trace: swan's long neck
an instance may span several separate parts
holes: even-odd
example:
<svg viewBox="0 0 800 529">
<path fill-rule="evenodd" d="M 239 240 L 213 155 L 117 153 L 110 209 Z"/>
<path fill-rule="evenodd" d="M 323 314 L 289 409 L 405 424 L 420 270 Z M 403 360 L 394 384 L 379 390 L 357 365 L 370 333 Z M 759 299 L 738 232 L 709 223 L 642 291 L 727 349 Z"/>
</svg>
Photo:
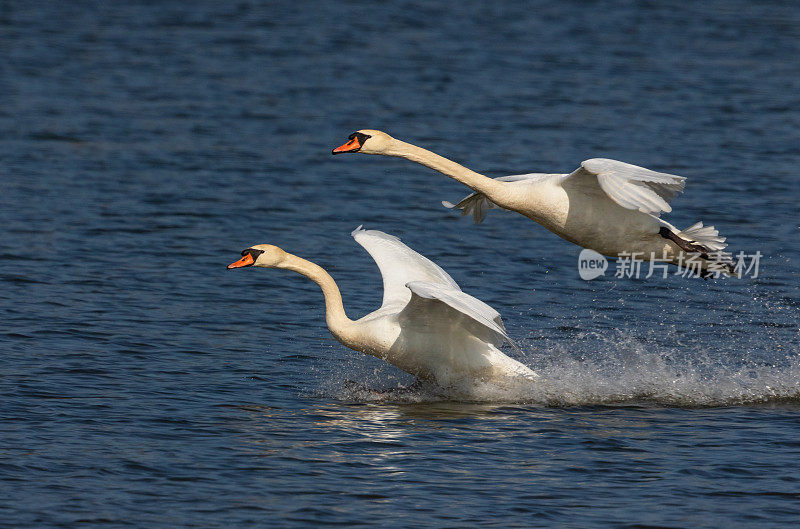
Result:
<svg viewBox="0 0 800 529">
<path fill-rule="evenodd" d="M 288 253 L 280 268 L 294 271 L 312 280 L 319 285 L 323 293 L 326 307 L 326 324 L 333 335 L 345 345 L 349 338 L 354 322 L 347 317 L 340 291 L 333 278 L 321 267 L 309 261 Z"/>
<path fill-rule="evenodd" d="M 419 163 L 446 175 L 478 192 L 482 193 L 491 198 L 501 191 L 503 183 L 471 170 L 455 162 L 437 154 L 417 146 L 399 140 L 393 139 L 390 147 L 385 151 L 386 155 L 401 157 Z"/>
</svg>

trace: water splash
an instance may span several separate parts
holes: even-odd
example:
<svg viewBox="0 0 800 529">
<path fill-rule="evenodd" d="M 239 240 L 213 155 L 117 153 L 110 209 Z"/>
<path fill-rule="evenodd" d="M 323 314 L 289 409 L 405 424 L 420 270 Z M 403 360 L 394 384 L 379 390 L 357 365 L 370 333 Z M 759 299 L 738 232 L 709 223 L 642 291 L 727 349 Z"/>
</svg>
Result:
<svg viewBox="0 0 800 529">
<path fill-rule="evenodd" d="M 693 350 L 694 354 L 677 353 L 673 351 L 654 351 L 652 345 L 628 337 L 616 343 L 616 349 L 607 349 L 594 358 L 548 357 L 541 371 L 545 381 L 532 391 L 534 400 L 552 404 L 569 405 L 640 403 L 651 403 L 669 406 L 722 406 L 761 403 L 785 400 L 797 400 L 800 404 L 800 354 L 795 353 L 769 364 L 732 358 L 702 350 Z"/>
<path fill-rule="evenodd" d="M 366 366 L 363 358 L 355 357 L 327 374 L 316 394 L 351 402 L 393 402 L 416 403 L 449 400 L 560 406 L 603 405 L 647 405 L 689 407 L 731 406 L 782 402 L 800 405 L 800 350 L 787 351 L 782 347 L 756 355 L 737 355 L 724 351 L 712 351 L 697 344 L 669 347 L 659 345 L 647 337 L 640 339 L 622 330 L 603 337 L 594 334 L 574 336 L 568 343 L 544 340 L 525 349 L 538 351 L 522 359 L 542 376 L 540 380 L 507 387 L 479 382 L 467 388 L 444 389 L 421 383 L 389 366 L 371 362 Z"/>
</svg>

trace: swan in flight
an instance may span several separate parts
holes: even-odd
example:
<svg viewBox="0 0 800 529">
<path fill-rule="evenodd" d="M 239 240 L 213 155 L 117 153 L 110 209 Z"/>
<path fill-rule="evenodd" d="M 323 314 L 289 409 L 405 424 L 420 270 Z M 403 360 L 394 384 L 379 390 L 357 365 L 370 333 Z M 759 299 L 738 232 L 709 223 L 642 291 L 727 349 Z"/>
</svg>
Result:
<svg viewBox="0 0 800 529">
<path fill-rule="evenodd" d="M 316 282 L 322 290 L 325 302 L 327 326 L 334 337 L 347 347 L 382 359 L 419 378 L 446 388 L 469 390 L 475 382 L 487 382 L 503 386 L 511 383 L 536 379 L 538 375 L 523 364 L 505 355 L 499 348 L 505 339 L 518 350 L 508 336 L 498 312 L 483 302 L 463 292 L 457 284 L 443 269 L 405 245 L 396 237 L 374 230 L 364 230 L 359 227 L 351 235 L 372 257 L 378 265 L 383 281 L 383 302 L 379 309 L 355 321 L 346 316 L 340 291 L 332 277 L 320 266 L 268 244 L 252 246 L 241 253 L 242 258 L 229 265 L 228 269 L 252 266 L 292 270 Z"/>
<path fill-rule="evenodd" d="M 626 257 L 639 260 L 660 260 L 682 266 L 692 266 L 705 277 L 720 273 L 733 274 L 733 264 L 730 254 L 724 252 L 725 240 L 713 226 L 705 226 L 700 221 L 682 231 L 660 218 L 661 213 L 672 211 L 668 201 L 684 189 L 685 177 L 658 172 L 612 159 L 591 159 L 584 161 L 578 169 L 568 174 L 536 173 L 490 178 L 425 149 L 396 139 L 381 131 L 364 129 L 351 134 L 347 143 L 334 149 L 332 153 L 360 153 L 402 157 L 438 171 L 471 188 L 474 192 L 455 204 L 442 202 L 446 207 L 460 209 L 463 215 L 471 213 L 477 224 L 484 219 L 489 209 L 500 208 L 521 213 L 567 241 L 612 257 Z"/>
</svg>

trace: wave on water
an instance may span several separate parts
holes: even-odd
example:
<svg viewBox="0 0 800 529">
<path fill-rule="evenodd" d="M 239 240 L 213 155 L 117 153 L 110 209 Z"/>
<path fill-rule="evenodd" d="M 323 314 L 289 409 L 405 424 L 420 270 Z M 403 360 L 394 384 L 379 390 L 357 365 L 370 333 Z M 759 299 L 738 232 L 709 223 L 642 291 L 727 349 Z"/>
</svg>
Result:
<svg viewBox="0 0 800 529">
<path fill-rule="evenodd" d="M 513 387 L 502 387 L 487 383 L 478 383 L 468 388 L 444 389 L 418 381 L 390 367 L 373 363 L 365 365 L 363 357 L 327 372 L 317 395 L 358 403 L 374 402 L 417 403 L 447 401 L 506 403 L 558 406 L 613 405 L 649 405 L 679 407 L 706 407 L 780 403 L 800 404 L 800 350 L 785 351 L 785 347 L 777 345 L 770 354 L 751 355 L 754 360 L 706 350 L 699 346 L 692 346 L 687 349 L 662 349 L 650 342 L 642 341 L 620 331 L 615 336 L 600 341 L 595 353 L 575 352 L 587 349 L 581 338 L 574 339 L 571 345 L 555 344 L 539 344 L 523 361 L 537 371 L 541 378 L 534 382 L 525 382 Z"/>
</svg>

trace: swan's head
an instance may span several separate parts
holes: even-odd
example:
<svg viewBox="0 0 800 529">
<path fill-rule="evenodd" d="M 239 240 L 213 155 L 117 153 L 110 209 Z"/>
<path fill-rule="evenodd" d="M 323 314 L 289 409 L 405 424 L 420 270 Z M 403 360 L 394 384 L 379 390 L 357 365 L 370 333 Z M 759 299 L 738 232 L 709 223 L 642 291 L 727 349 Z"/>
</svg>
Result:
<svg viewBox="0 0 800 529">
<path fill-rule="evenodd" d="M 366 154 L 386 154 L 394 139 L 390 136 L 382 131 L 367 129 L 362 129 L 351 134 L 348 138 L 348 142 L 332 150 L 332 154 L 350 153 L 354 153 L 358 152 Z"/>
<path fill-rule="evenodd" d="M 242 258 L 226 267 L 230 269 L 252 266 L 270 268 L 278 268 L 285 259 L 288 254 L 280 248 L 276 246 L 267 244 L 260 244 L 248 248 L 241 252 Z"/>
</svg>

